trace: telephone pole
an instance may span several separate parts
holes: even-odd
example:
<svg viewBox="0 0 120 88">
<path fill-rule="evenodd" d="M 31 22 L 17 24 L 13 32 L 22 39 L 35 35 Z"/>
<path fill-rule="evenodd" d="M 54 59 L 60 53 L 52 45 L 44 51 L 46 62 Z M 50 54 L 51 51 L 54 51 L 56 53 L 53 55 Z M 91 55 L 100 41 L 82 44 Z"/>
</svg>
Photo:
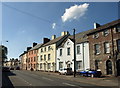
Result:
<svg viewBox="0 0 120 88">
<path fill-rule="evenodd" d="M 74 78 L 76 75 L 76 49 L 75 44 L 76 46 L 75 41 L 75 29 L 73 29 L 73 34 L 74 46 Z"/>
</svg>

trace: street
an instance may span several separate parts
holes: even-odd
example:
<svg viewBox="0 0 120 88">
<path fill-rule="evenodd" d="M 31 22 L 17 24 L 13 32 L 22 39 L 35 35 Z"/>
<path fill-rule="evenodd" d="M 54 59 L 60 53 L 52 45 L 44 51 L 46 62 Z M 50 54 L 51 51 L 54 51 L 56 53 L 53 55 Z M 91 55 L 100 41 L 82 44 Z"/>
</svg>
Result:
<svg viewBox="0 0 120 88">
<path fill-rule="evenodd" d="M 46 87 L 51 88 L 55 87 L 56 88 L 56 87 L 63 88 L 86 88 L 90 87 L 95 88 L 103 88 L 103 87 L 98 86 L 84 83 L 77 82 L 70 80 L 65 79 L 61 78 L 64 76 L 61 76 L 57 75 L 60 77 L 53 76 L 55 75 L 46 74 L 43 72 L 26 71 L 24 71 L 18 70 L 14 70 L 10 72 L 4 72 L 3 75 L 3 87 L 12 87 L 21 86 L 19 87 L 24 86 L 22 87 L 26 86 L 31 87 L 31 86 L 38 87 Z M 110 87 L 105 87 L 105 88 L 109 88 Z"/>
</svg>

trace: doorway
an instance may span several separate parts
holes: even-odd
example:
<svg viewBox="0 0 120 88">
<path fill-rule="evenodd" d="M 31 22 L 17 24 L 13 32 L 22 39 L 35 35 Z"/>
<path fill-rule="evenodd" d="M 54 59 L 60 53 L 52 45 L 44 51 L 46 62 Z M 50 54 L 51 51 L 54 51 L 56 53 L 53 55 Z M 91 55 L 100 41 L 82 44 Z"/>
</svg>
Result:
<svg viewBox="0 0 120 88">
<path fill-rule="evenodd" d="M 120 76 L 120 59 L 118 60 L 117 60 L 116 64 L 117 72 L 117 76 Z"/>
<path fill-rule="evenodd" d="M 106 67 L 107 75 L 111 75 L 112 73 L 112 62 L 109 60 L 107 60 L 106 63 Z"/>
</svg>

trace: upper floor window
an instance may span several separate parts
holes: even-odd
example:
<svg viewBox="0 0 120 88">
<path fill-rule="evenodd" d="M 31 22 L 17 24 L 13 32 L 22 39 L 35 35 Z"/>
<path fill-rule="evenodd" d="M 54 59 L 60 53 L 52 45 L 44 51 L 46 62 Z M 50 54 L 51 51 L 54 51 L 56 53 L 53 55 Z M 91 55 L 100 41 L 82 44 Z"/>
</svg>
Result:
<svg viewBox="0 0 120 88">
<path fill-rule="evenodd" d="M 70 48 L 71 47 L 67 48 L 67 55 L 70 55 Z"/>
<path fill-rule="evenodd" d="M 41 52 L 43 52 L 43 49 L 41 47 Z"/>
<path fill-rule="evenodd" d="M 62 49 L 60 49 L 60 56 L 62 56 Z"/>
<path fill-rule="evenodd" d="M 46 60 L 46 55 L 44 55 L 44 60 Z"/>
<path fill-rule="evenodd" d="M 109 30 L 107 29 L 103 31 L 103 35 L 106 36 L 109 34 Z"/>
<path fill-rule="evenodd" d="M 77 54 L 80 54 L 80 46 L 77 46 Z"/>
<path fill-rule="evenodd" d="M 34 63 L 36 61 L 36 57 L 34 57 Z"/>
<path fill-rule="evenodd" d="M 36 54 L 36 50 L 34 50 L 34 54 Z"/>
<path fill-rule="evenodd" d="M 104 45 L 104 52 L 106 53 L 110 53 L 110 46 L 108 42 L 105 42 Z"/>
<path fill-rule="evenodd" d="M 68 43 L 67 41 L 67 45 L 70 45 L 69 41 Z"/>
<path fill-rule="evenodd" d="M 116 28 L 116 32 L 120 32 L 120 25 L 117 25 Z"/>
<path fill-rule="evenodd" d="M 40 57 L 41 60 L 43 60 L 42 55 Z"/>
<path fill-rule="evenodd" d="M 50 51 L 51 47 L 49 45 L 48 47 L 48 51 Z"/>
<path fill-rule="evenodd" d="M 118 40 L 117 41 L 117 47 L 119 53 L 120 51 L 120 39 Z"/>
<path fill-rule="evenodd" d="M 45 46 L 44 51 L 46 51 L 46 47 Z"/>
<path fill-rule="evenodd" d="M 48 60 L 50 60 L 50 54 L 48 54 Z"/>
<path fill-rule="evenodd" d="M 95 49 L 95 55 L 100 54 L 100 45 L 98 44 L 96 44 L 94 45 Z"/>
<path fill-rule="evenodd" d="M 99 37 L 99 33 L 95 33 L 93 36 L 94 38 L 98 38 Z"/>
</svg>

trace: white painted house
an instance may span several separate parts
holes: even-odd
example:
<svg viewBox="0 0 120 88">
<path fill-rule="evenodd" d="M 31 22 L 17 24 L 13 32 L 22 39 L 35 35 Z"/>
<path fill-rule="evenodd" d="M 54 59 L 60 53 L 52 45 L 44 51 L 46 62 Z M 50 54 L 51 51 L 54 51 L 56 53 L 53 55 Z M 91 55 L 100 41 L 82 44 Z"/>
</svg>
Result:
<svg viewBox="0 0 120 88">
<path fill-rule="evenodd" d="M 89 51 L 89 43 L 86 36 L 84 35 L 89 32 L 90 32 L 90 30 L 88 31 L 82 32 L 75 35 L 76 47 L 76 71 L 85 70 L 90 68 L 90 64 Z M 57 49 L 57 58 L 56 62 L 57 66 L 57 70 L 58 72 L 60 68 L 64 68 L 71 67 L 74 72 L 74 49 L 73 36 L 69 36 Z"/>
</svg>

